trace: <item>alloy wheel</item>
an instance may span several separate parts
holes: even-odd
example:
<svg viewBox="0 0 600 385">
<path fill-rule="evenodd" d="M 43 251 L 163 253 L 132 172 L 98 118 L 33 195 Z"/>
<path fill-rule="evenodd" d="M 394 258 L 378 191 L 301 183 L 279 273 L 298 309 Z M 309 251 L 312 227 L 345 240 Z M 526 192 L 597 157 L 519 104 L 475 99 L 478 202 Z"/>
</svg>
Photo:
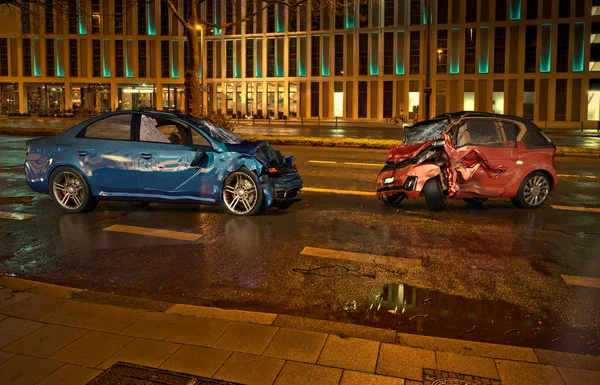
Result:
<svg viewBox="0 0 600 385">
<path fill-rule="evenodd" d="M 547 178 L 541 175 L 536 175 L 528 180 L 523 190 L 523 198 L 528 205 L 533 206 L 539 206 L 545 201 L 549 194 L 550 186 Z"/>
<path fill-rule="evenodd" d="M 245 173 L 237 171 L 231 174 L 226 180 L 224 184 L 223 198 L 224 202 L 228 209 L 237 214 L 245 215 L 253 210 L 257 203 L 257 188 L 255 183 L 250 176 Z"/>
<path fill-rule="evenodd" d="M 77 210 L 82 206 L 85 200 L 85 195 L 84 182 L 74 173 L 66 171 L 61 171 L 53 178 L 53 192 L 57 202 L 63 207 L 70 210 Z"/>
</svg>

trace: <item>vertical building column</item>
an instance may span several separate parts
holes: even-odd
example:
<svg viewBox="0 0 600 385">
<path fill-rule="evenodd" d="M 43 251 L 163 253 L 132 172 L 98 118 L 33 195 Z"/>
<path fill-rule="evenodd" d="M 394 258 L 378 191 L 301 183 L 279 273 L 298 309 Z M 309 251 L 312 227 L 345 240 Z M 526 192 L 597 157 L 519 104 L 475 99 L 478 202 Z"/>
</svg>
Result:
<svg viewBox="0 0 600 385">
<path fill-rule="evenodd" d="M 111 107 L 112 111 L 113 111 L 122 106 L 119 104 L 118 91 L 118 84 L 116 80 L 112 80 L 110 83 L 110 91 Z"/>
<path fill-rule="evenodd" d="M 64 109 L 67 110 L 71 110 L 72 108 L 72 102 L 71 83 L 69 82 L 65 82 L 64 85 L 64 95 L 65 105 Z"/>
<path fill-rule="evenodd" d="M 27 112 L 27 98 L 25 86 L 25 82 L 23 81 L 19 81 L 18 83 L 19 91 L 18 95 L 19 103 L 19 113 L 23 113 Z"/>
<path fill-rule="evenodd" d="M 156 91 L 155 100 L 155 104 L 156 102 L 155 109 L 159 111 L 163 109 L 162 90 L 162 83 L 159 81 L 163 80 L 161 78 L 157 78 L 157 83 L 155 87 L 155 93 Z"/>
</svg>

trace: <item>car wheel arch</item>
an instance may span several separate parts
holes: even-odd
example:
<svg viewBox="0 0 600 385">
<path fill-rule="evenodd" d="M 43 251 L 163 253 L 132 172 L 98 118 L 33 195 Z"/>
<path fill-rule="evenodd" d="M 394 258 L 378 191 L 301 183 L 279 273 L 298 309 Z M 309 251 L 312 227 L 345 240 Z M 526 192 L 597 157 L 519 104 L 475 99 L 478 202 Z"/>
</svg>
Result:
<svg viewBox="0 0 600 385">
<path fill-rule="evenodd" d="M 94 194 L 94 186 L 91 182 L 88 176 L 82 169 L 77 167 L 72 164 L 68 163 L 64 163 L 60 163 L 52 164 L 49 168 L 47 174 L 48 187 L 49 189 L 53 186 L 50 185 L 51 181 L 50 178 L 55 170 L 60 167 L 67 167 L 72 169 L 78 172 L 85 180 L 88 185 L 93 196 L 97 196 L 97 194 Z"/>
</svg>

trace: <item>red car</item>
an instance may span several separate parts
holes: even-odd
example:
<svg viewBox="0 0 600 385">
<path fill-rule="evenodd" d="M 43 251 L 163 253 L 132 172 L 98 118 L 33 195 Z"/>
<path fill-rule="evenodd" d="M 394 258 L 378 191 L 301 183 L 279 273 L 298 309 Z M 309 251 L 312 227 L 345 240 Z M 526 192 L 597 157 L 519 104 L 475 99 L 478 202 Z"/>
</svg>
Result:
<svg viewBox="0 0 600 385">
<path fill-rule="evenodd" d="M 462 199 L 471 204 L 480 204 L 491 197 L 509 197 L 515 206 L 525 209 L 534 209 L 543 204 L 557 184 L 557 176 L 554 160 L 556 148 L 549 138 L 531 121 L 513 116 L 474 112 L 459 112 L 441 116 L 406 127 L 403 144 L 390 149 L 386 164 L 377 177 L 377 197 L 387 204 L 396 204 L 408 197 L 415 198 L 423 193 L 430 211 L 440 211 L 446 208 L 446 198 Z"/>
</svg>

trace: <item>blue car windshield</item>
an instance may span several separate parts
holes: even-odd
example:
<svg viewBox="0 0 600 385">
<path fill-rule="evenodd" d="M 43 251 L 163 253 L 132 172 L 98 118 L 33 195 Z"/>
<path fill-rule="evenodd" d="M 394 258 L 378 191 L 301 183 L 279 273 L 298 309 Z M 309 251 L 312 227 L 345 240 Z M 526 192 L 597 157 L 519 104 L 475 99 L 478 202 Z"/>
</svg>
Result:
<svg viewBox="0 0 600 385">
<path fill-rule="evenodd" d="M 190 116 L 186 116 L 186 120 L 187 120 L 193 123 L 200 129 L 206 133 L 212 138 L 225 144 L 238 144 L 243 143 L 244 139 L 236 135 L 232 132 L 225 129 L 210 122 L 209 121 Z"/>
</svg>

